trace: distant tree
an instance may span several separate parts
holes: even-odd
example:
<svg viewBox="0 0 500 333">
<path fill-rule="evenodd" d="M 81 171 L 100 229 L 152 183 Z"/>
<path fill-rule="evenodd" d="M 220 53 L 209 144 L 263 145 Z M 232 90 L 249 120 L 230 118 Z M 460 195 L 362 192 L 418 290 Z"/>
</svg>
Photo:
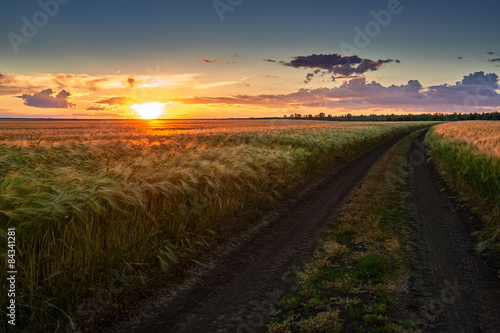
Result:
<svg viewBox="0 0 500 333">
<path fill-rule="evenodd" d="M 500 112 L 496 111 L 494 112 L 472 113 L 462 113 L 458 112 L 450 113 L 432 113 L 410 114 L 381 114 L 357 115 L 355 116 L 349 113 L 336 116 L 329 114 L 325 117 L 324 112 L 314 116 L 310 114 L 302 116 L 303 115 L 297 113 L 289 115 L 289 118 L 302 119 L 300 118 L 345 121 L 424 121 L 448 121 L 473 120 L 500 120 Z"/>
</svg>

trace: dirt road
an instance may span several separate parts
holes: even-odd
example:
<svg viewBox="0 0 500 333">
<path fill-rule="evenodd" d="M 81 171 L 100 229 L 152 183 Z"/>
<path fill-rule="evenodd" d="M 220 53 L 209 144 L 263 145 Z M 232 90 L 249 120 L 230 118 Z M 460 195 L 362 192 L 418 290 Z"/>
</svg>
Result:
<svg viewBox="0 0 500 333">
<path fill-rule="evenodd" d="M 291 291 L 295 283 L 290 273 L 300 267 L 301 262 L 311 254 L 318 239 L 323 236 L 327 224 L 337 214 L 352 192 L 362 181 L 372 165 L 393 145 L 406 135 L 400 135 L 372 149 L 350 162 L 336 169 L 320 183 L 304 193 L 288 211 L 266 225 L 245 240 L 236 248 L 222 257 L 210 270 L 200 277 L 196 283 L 187 289 L 178 293 L 169 302 L 160 305 L 150 311 L 138 321 L 121 325 L 113 332 L 264 332 L 266 320 L 281 296 Z"/>
<path fill-rule="evenodd" d="M 456 202 L 437 173 L 428 159 L 422 135 L 414 143 L 409 156 L 410 171 L 408 175 L 408 188 L 411 195 L 408 200 L 408 212 L 410 216 L 409 234 L 412 244 L 410 291 L 405 301 L 405 309 L 414 320 L 420 323 L 423 332 L 500 332 L 500 281 L 493 263 L 487 258 L 477 255 L 474 250 L 476 240 L 470 235 L 474 228 L 479 228 L 481 223 L 478 218 Z"/>
<path fill-rule="evenodd" d="M 400 136 L 374 148 L 350 162 L 338 168 L 321 182 L 303 194 L 294 205 L 248 237 L 237 247 L 223 256 L 191 286 L 175 295 L 171 300 L 159 305 L 132 323 L 124 323 L 114 328 L 113 332 L 265 332 L 266 319 L 275 307 L 279 298 L 294 290 L 295 281 L 291 273 L 299 268 L 301 263 L 311 255 L 317 240 L 324 236 L 325 226 L 336 216 L 355 188 L 360 184 L 372 165 L 395 143 L 404 136 Z M 492 261 L 474 252 L 476 240 L 470 233 L 481 226 L 480 220 L 456 202 L 429 161 L 422 135 L 413 144 L 409 154 L 408 190 L 411 194 L 407 200 L 408 234 L 411 245 L 409 292 L 402 297 L 393 314 L 405 320 L 410 319 L 418 323 L 422 332 L 500 332 L 500 280 Z"/>
</svg>

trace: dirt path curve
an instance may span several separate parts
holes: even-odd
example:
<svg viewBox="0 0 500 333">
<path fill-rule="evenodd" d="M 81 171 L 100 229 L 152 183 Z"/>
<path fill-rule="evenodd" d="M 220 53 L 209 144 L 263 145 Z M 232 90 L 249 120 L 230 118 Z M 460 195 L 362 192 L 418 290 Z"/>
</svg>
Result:
<svg viewBox="0 0 500 333">
<path fill-rule="evenodd" d="M 253 332 L 265 331 L 266 319 L 277 303 L 280 296 L 290 292 L 295 283 L 290 273 L 298 268 L 302 261 L 311 254 L 318 239 L 324 235 L 326 225 L 337 214 L 352 192 L 362 181 L 372 165 L 392 146 L 406 135 L 401 135 L 373 148 L 352 161 L 337 168 L 320 183 L 304 193 L 291 209 L 266 225 L 245 240 L 235 249 L 224 256 L 192 286 L 176 295 L 167 303 L 156 307 L 153 312 L 143 317 L 138 322 L 120 325 L 114 332 Z"/>
<path fill-rule="evenodd" d="M 423 332 L 500 332 L 500 281 L 491 262 L 486 258 L 475 253 L 475 239 L 470 235 L 474 228 L 480 226 L 480 221 L 466 209 L 459 206 L 449 190 L 443 190 L 446 186 L 429 161 L 426 149 L 422 142 L 424 136 L 422 134 L 413 144 L 409 158 L 410 171 L 408 175 L 408 184 L 411 196 L 408 200 L 410 220 L 409 230 L 412 247 L 410 291 L 406 301 L 406 309 L 411 312 L 414 319 L 421 323 Z"/>
</svg>

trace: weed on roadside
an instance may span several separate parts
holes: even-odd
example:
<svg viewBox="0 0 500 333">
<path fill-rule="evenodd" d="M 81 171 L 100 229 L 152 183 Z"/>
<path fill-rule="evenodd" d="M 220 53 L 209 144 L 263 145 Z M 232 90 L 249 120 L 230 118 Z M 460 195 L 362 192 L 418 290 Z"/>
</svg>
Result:
<svg viewBox="0 0 500 333">
<path fill-rule="evenodd" d="M 403 192 L 404 160 L 412 142 L 422 131 L 417 131 L 401 141 L 388 151 L 371 170 L 361 187 L 353 195 L 351 200 L 332 224 L 329 237 L 320 245 L 313 258 L 297 275 L 299 282 L 299 292 L 295 295 L 287 295 L 278 310 L 268 324 L 268 331 L 273 333 L 278 332 L 418 332 L 415 324 L 392 318 L 389 309 L 395 305 L 395 295 L 404 292 L 407 286 L 405 264 L 405 238 L 403 230 L 403 216 L 402 212 L 405 193 Z M 329 321 L 328 325 L 323 324 L 326 317 Z"/>
</svg>

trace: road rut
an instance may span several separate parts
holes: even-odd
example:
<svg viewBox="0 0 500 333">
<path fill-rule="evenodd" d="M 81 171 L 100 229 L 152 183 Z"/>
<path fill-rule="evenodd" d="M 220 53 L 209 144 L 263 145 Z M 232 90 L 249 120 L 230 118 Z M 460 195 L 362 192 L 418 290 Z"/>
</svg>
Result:
<svg viewBox="0 0 500 333">
<path fill-rule="evenodd" d="M 374 147 L 351 161 L 337 168 L 318 184 L 305 192 L 287 212 L 265 225 L 243 241 L 233 250 L 224 255 L 190 287 L 176 294 L 170 301 L 158 306 L 133 323 L 124 323 L 114 328 L 111 332 L 264 332 L 266 321 L 281 296 L 292 291 L 296 283 L 291 273 L 299 268 L 301 263 L 311 255 L 319 239 L 324 236 L 328 223 L 340 212 L 341 208 L 355 188 L 359 186 L 373 164 L 389 149 L 408 134 L 402 134 Z"/>
</svg>

